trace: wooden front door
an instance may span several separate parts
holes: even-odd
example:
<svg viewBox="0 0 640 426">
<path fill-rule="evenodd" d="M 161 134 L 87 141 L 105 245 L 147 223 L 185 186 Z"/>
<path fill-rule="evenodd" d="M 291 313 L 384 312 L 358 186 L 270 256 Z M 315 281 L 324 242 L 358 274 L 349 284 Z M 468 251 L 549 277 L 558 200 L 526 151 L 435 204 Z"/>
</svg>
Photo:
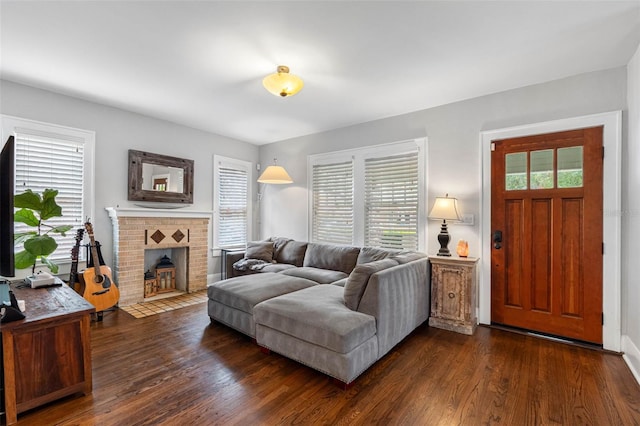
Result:
<svg viewBox="0 0 640 426">
<path fill-rule="evenodd" d="M 599 344 L 602 344 L 602 322 L 603 162 L 602 127 L 494 141 L 492 156 L 492 257 L 491 322 Z"/>
</svg>

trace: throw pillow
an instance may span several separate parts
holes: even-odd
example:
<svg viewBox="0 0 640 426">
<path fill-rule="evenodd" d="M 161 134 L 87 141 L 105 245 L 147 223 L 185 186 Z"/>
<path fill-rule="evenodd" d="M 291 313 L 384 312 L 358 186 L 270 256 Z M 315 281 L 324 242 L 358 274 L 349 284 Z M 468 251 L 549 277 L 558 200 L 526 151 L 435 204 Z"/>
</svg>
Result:
<svg viewBox="0 0 640 426">
<path fill-rule="evenodd" d="M 247 247 L 245 253 L 245 259 L 255 259 L 262 260 L 268 262 L 273 262 L 273 242 L 267 241 L 257 241 L 255 242 L 248 242 Z"/>
<path fill-rule="evenodd" d="M 298 267 L 302 267 L 308 243 L 298 241 L 290 240 L 278 247 L 274 255 L 275 260 L 279 263 L 284 263 L 294 265 Z"/>
<path fill-rule="evenodd" d="M 350 274 L 355 266 L 360 249 L 359 247 L 331 245 L 332 244 L 309 243 L 304 257 L 303 266 L 344 272 L 346 274 Z"/>
<path fill-rule="evenodd" d="M 392 259 L 388 258 L 368 263 L 356 265 L 356 266 L 348 277 L 344 290 L 343 296 L 345 304 L 349 309 L 356 311 L 367 286 L 370 276 L 379 271 L 398 265 L 398 262 Z"/>
</svg>

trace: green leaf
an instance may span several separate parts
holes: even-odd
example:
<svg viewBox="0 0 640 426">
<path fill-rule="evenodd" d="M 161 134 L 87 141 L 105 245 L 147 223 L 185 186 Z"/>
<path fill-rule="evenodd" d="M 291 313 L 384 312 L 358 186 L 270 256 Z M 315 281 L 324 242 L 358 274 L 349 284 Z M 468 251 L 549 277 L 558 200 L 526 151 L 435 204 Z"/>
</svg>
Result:
<svg viewBox="0 0 640 426">
<path fill-rule="evenodd" d="M 36 257 L 41 256 L 46 256 L 54 252 L 58 245 L 56 241 L 51 237 L 47 235 L 40 235 L 32 238 L 24 242 L 24 246 L 25 250 L 29 252 Z"/>
<path fill-rule="evenodd" d="M 42 202 L 41 198 L 39 194 L 35 193 L 30 189 L 27 189 L 24 193 L 20 194 L 14 196 L 14 207 L 19 208 L 25 208 L 40 211 L 42 207 Z"/>
<path fill-rule="evenodd" d="M 45 197 L 42 203 L 42 208 L 40 212 L 40 216 L 42 220 L 46 220 L 53 217 L 58 217 L 62 216 L 62 210 L 60 206 L 56 203 L 55 199 L 55 195 L 59 191 L 52 191 L 56 193 L 51 197 L 52 192 L 46 192 L 51 190 L 45 190 Z"/>
<path fill-rule="evenodd" d="M 38 235 L 36 231 L 27 231 L 29 232 L 15 233 L 14 236 L 14 245 L 17 245 L 22 243 L 27 240 L 33 236 L 37 236 Z"/>
<path fill-rule="evenodd" d="M 44 190 L 42 195 L 43 201 L 44 202 L 45 202 L 50 199 L 55 200 L 55 198 L 58 194 L 59 192 L 60 191 L 48 188 Z"/>
<path fill-rule="evenodd" d="M 26 269 L 32 267 L 36 261 L 36 257 L 27 251 L 25 250 L 15 254 L 15 269 Z"/>
<path fill-rule="evenodd" d="M 50 232 L 57 233 L 61 234 L 62 236 L 66 236 L 65 233 L 73 228 L 73 226 L 71 225 L 60 225 L 62 226 L 57 226 L 51 229 Z"/>
<path fill-rule="evenodd" d="M 21 222 L 26 224 L 30 226 L 37 227 L 39 224 L 39 220 L 34 214 L 32 210 L 26 208 L 22 208 L 14 213 L 14 222 Z"/>
<path fill-rule="evenodd" d="M 58 265 L 49 260 L 47 257 L 43 256 L 40 257 L 42 263 L 48 267 L 51 271 L 52 273 L 56 274 L 58 271 Z"/>
</svg>

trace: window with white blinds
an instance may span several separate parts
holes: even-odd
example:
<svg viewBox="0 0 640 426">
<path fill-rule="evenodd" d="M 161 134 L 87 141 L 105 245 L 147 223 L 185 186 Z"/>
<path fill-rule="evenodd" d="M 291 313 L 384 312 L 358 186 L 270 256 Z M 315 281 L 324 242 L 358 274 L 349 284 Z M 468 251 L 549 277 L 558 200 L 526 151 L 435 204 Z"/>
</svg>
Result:
<svg viewBox="0 0 640 426">
<path fill-rule="evenodd" d="M 332 164 L 317 164 L 313 166 L 312 173 L 313 210 L 312 223 L 312 241 L 341 244 L 352 244 L 353 238 L 353 161 Z"/>
<path fill-rule="evenodd" d="M 218 156 L 214 156 L 215 172 L 214 210 L 216 214 L 214 236 L 214 246 L 218 248 L 236 248 L 245 247 L 247 239 L 250 234 L 251 214 L 250 192 L 251 172 L 251 163 Z"/>
<path fill-rule="evenodd" d="M 407 249 L 418 250 L 418 218 L 419 206 L 418 202 L 419 194 L 418 151 L 396 156 L 366 159 L 364 164 L 365 194 L 365 233 L 364 246 L 379 247 L 394 249 Z"/>
<path fill-rule="evenodd" d="M 45 189 L 59 190 L 55 200 L 62 210 L 62 216 L 48 219 L 44 222 L 51 226 L 70 225 L 74 227 L 64 236 L 52 233 L 48 234 L 58 242 L 58 248 L 48 258 L 59 265 L 71 262 L 71 249 L 75 244 L 76 230 L 84 227 L 85 219 L 91 215 L 93 180 L 93 153 L 95 141 L 94 132 L 2 115 L 2 136 L 5 141 L 9 135 L 14 135 L 16 148 L 15 159 L 15 195 L 19 194 L 29 189 L 41 195 Z M 23 223 L 15 222 L 15 233 L 34 230 Z M 84 250 L 79 250 L 80 257 L 84 255 Z M 42 233 L 49 229 L 43 226 Z"/>
<path fill-rule="evenodd" d="M 424 205 L 426 198 L 426 139 L 409 141 L 309 156 L 309 182 L 312 193 L 310 201 L 310 229 L 311 241 L 341 244 L 348 244 L 396 249 L 426 250 L 426 209 Z"/>
</svg>

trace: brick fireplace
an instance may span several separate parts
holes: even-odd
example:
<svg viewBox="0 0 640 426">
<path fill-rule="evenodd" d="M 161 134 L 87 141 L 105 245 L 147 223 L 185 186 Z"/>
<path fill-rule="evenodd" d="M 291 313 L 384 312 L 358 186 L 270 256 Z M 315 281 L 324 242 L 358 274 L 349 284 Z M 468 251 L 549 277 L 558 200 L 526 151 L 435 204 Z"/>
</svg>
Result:
<svg viewBox="0 0 640 426">
<path fill-rule="evenodd" d="M 208 232 L 211 213 L 182 210 L 119 208 L 107 208 L 113 227 L 114 269 L 114 279 L 119 288 L 120 296 L 119 306 L 126 306 L 144 301 L 145 289 L 145 250 L 160 249 L 187 248 L 184 264 L 186 279 L 184 291 L 188 293 L 205 289 L 207 282 L 209 236 Z"/>
</svg>

